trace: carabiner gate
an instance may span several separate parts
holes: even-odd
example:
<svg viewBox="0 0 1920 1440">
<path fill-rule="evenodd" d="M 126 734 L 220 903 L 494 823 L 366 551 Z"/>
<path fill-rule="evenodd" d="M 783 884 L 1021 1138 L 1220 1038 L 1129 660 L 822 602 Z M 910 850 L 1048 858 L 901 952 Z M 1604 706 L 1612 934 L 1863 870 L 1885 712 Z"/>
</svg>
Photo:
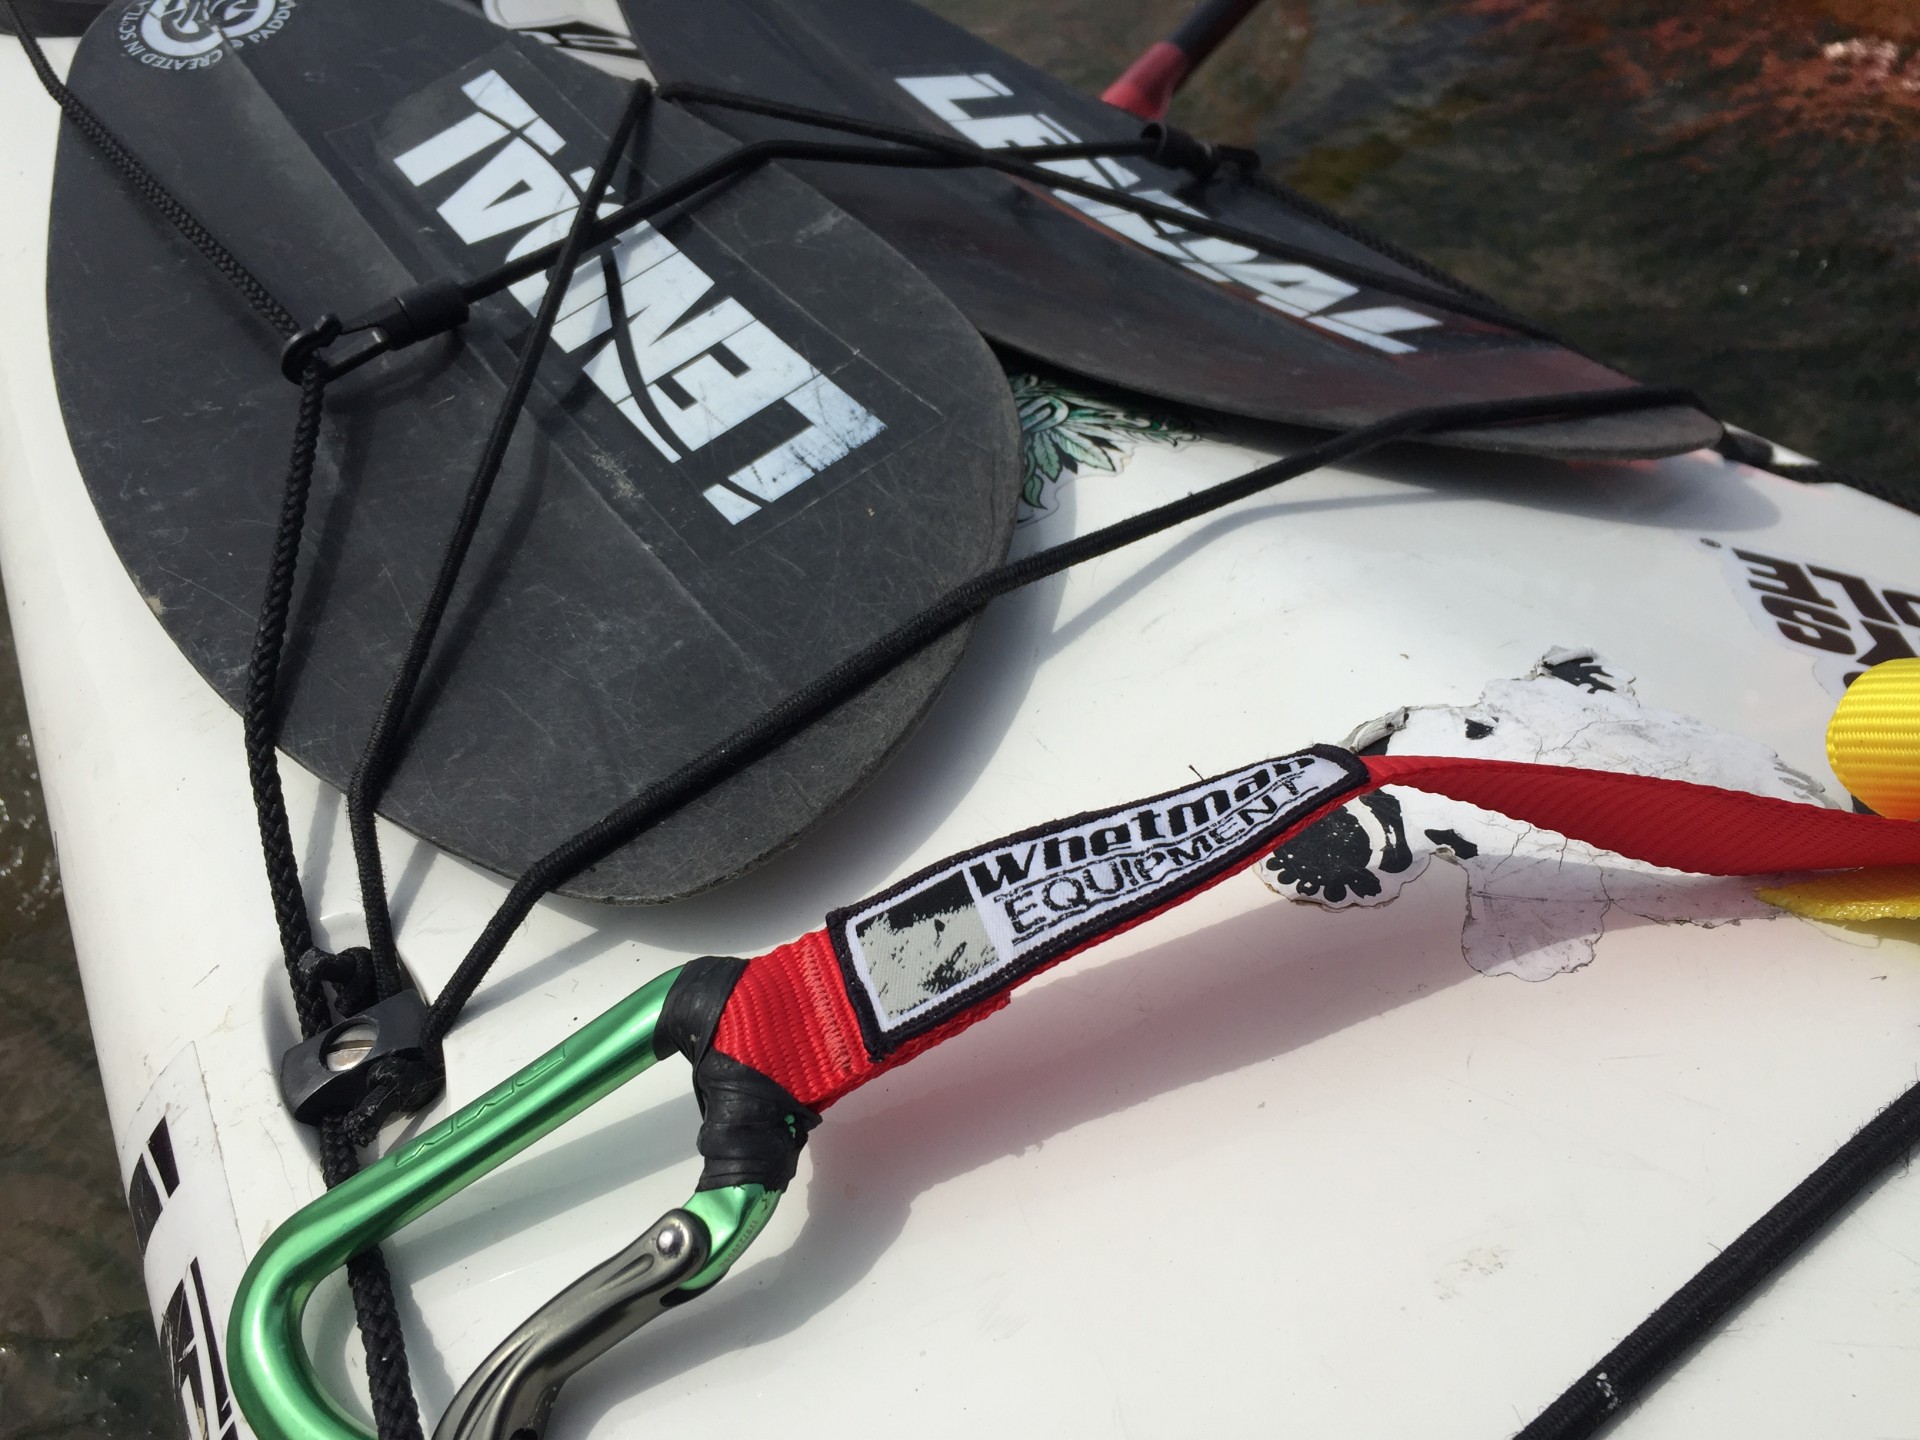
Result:
<svg viewBox="0 0 1920 1440">
<path fill-rule="evenodd" d="M 782 1193 L 744 1184 L 696 1194 L 686 1207 L 670 1211 L 633 1244 L 582 1276 L 520 1325 L 468 1378 L 435 1428 L 434 1440 L 509 1440 L 518 1435 L 541 1435 L 561 1384 L 576 1371 L 667 1310 L 698 1296 L 721 1278 L 770 1218 Z"/>
<path fill-rule="evenodd" d="M 227 1332 L 230 1376 L 237 1401 L 260 1440 L 375 1440 L 319 1382 L 301 1339 L 302 1314 L 315 1288 L 326 1275 L 415 1220 L 677 1049 L 692 1059 L 702 1112 L 701 1151 L 709 1158 L 701 1189 L 625 1249 L 581 1277 L 517 1328 L 467 1380 L 435 1430 L 436 1440 L 498 1440 L 542 1430 L 560 1386 L 568 1376 L 661 1313 L 710 1289 L 739 1258 L 770 1220 L 815 1116 L 766 1080 L 745 1117 L 736 1099 L 709 1107 L 709 1090 L 738 1090 L 741 1066 L 710 1049 L 712 1030 L 743 962 L 706 958 L 657 977 L 491 1091 L 308 1205 L 280 1226 L 255 1256 L 242 1280 Z M 747 1149 L 766 1155 L 769 1122 L 787 1143 L 788 1155 L 756 1180 L 739 1180 L 743 1131 L 754 1131 Z"/>
</svg>

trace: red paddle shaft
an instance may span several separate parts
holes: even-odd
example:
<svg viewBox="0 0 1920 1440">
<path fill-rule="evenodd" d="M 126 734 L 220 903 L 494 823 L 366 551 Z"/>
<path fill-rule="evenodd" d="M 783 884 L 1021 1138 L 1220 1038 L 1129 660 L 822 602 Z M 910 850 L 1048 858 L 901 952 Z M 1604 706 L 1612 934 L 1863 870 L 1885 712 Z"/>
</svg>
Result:
<svg viewBox="0 0 1920 1440">
<path fill-rule="evenodd" d="M 1106 102 L 1149 121 L 1163 120 L 1173 97 L 1183 83 L 1243 21 L 1257 6 L 1261 0 L 1202 0 L 1168 39 L 1153 44 L 1100 97 Z"/>
</svg>

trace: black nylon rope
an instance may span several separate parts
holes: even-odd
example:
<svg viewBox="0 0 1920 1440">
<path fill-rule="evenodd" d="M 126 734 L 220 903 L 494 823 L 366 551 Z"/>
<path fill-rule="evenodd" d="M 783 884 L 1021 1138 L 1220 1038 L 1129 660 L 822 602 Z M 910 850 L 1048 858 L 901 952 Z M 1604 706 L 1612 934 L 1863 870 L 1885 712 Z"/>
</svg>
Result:
<svg viewBox="0 0 1920 1440">
<path fill-rule="evenodd" d="M 722 89 L 685 83 L 671 83 L 660 88 L 663 100 L 711 105 L 922 148 L 953 157 L 954 162 L 994 169 L 1040 185 L 1108 203 L 1140 215 L 1203 234 L 1240 243 L 1277 257 L 1307 263 L 1349 280 L 1561 343 L 1556 337 L 1484 297 L 1472 294 L 1447 277 L 1440 286 L 1425 285 L 1366 265 L 1284 242 L 1206 216 L 1129 195 L 1120 190 L 1054 172 L 1035 162 L 1042 158 L 1067 158 L 1085 146 L 984 148 L 965 140 L 915 128 L 903 127 L 767 100 Z M 1433 277 L 1440 273 L 1422 262 L 1417 268 Z M 1149 155 L 1158 144 L 1147 142 Z"/>
<path fill-rule="evenodd" d="M 704 193 L 778 160 L 807 160 L 908 169 L 933 169 L 994 167 L 996 156 L 1140 155 L 1147 148 L 1143 142 L 1117 142 L 990 152 L 979 150 L 956 154 L 903 145 L 861 145 L 792 139 L 747 142 L 667 184 L 645 199 L 632 201 L 594 222 L 591 244 L 608 242 L 640 221 L 703 197 Z M 470 302 L 486 298 L 552 267 L 563 242 L 555 241 L 461 284 L 462 295 Z"/>
<path fill-rule="evenodd" d="M 357 1327 L 362 1338 L 369 1389 L 378 1440 L 423 1440 L 423 1431 L 413 1390 L 393 1284 L 382 1253 L 377 1244 L 358 1253 L 347 1261 L 349 1286 L 354 1302 Z M 350 1178 L 360 1170 L 358 1148 L 343 1119 L 329 1118 L 319 1126 L 322 1173 L 329 1190 Z"/>
<path fill-rule="evenodd" d="M 284 959 L 304 1036 L 311 1036 L 330 1022 L 327 1002 L 318 984 L 301 973 L 298 962 L 312 947 L 313 939 L 284 801 L 276 744 L 278 727 L 277 698 L 280 663 L 317 448 L 326 382 L 321 366 L 309 364 L 304 373 L 290 459 L 248 669 L 242 713 L 243 737 L 264 862 Z"/>
<path fill-rule="evenodd" d="M 1405 437 L 1512 420 L 1694 402 L 1684 391 L 1638 390 L 1425 408 L 1335 436 L 1285 460 L 977 577 L 720 744 L 557 847 L 521 877 L 436 1001 L 429 1022 L 436 1039 L 444 1033 L 537 898 L 747 765 L 1007 592 L 1323 465 Z M 1863 1130 L 1551 1407 L 1520 1440 L 1574 1440 L 1593 1431 L 1648 1385 L 1738 1301 L 1920 1138 L 1920 1086 Z M 275 863 L 293 858 L 273 752 L 274 688 L 324 396 L 325 374 L 317 364 L 303 374 L 300 413 L 248 686 L 248 758 L 283 951 L 311 937 L 296 874 Z M 349 1278 L 367 1351 L 370 1386 L 381 1440 L 418 1440 L 420 1431 L 389 1274 L 376 1249 L 349 1261 Z M 288 312 L 55 77 L 23 26 L 22 39 L 39 78 L 77 126 L 283 336 L 298 328 Z M 884 164 L 980 164 L 1209 234 L 1284 254 L 1271 240 L 1093 186 L 1081 188 L 1011 152 L 954 155 L 958 142 L 915 134 L 911 142 L 950 152 L 939 156 L 853 155 L 857 147 L 814 147 L 800 154 L 786 141 L 739 147 L 733 173 L 774 158 L 834 158 Z M 581 254 L 647 214 L 686 201 L 725 178 L 718 170 L 676 194 L 631 204 L 602 222 L 590 217 L 618 155 L 615 147 L 603 162 L 567 240 L 536 254 L 474 297 L 554 265 L 546 298 L 561 296 Z M 330 1187 L 358 1169 L 358 1156 L 346 1122 L 330 1119 L 321 1130 L 322 1167 Z M 484 459 L 441 568 L 456 576 L 491 481 Z M 1360 268 L 1364 283 L 1473 315 L 1476 292 L 1430 297 L 1402 280 Z M 545 303 L 520 368 L 529 375 L 551 331 L 555 304 Z M 420 668 L 404 668 L 388 698 L 397 731 Z M 1912 502 L 1878 483 L 1823 473 L 1908 509 Z M 510 430 L 527 390 L 517 386 L 494 430 Z M 1544 333 L 1501 312 L 1481 317 L 1532 334 Z M 1401 253 L 1389 257 L 1429 275 L 1439 273 Z M 1080 146 L 1075 153 L 1133 153 L 1114 147 Z M 423 659 L 432 627 L 415 627 Z M 384 888 L 368 916 L 386 918 Z M 310 1009 L 296 977 L 304 1030 Z M 1313 263 L 1333 270 L 1325 256 L 1304 255 Z"/>
</svg>

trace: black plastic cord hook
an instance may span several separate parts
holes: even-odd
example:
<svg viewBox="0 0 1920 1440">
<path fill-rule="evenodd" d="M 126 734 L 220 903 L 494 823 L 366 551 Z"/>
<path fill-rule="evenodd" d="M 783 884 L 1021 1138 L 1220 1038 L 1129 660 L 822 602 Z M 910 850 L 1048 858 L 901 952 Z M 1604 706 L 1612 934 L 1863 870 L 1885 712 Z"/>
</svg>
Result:
<svg viewBox="0 0 1920 1440">
<path fill-rule="evenodd" d="M 282 349 L 280 365 L 283 377 L 298 385 L 308 365 L 318 359 L 325 369 L 325 379 L 334 380 L 382 354 L 402 349 L 464 325 L 471 315 L 471 306 L 459 282 L 439 277 L 399 293 L 348 324 L 330 311 L 291 337 Z M 340 360 L 329 360 L 321 353 L 344 335 L 366 333 L 369 341 Z"/>
<path fill-rule="evenodd" d="M 283 346 L 280 358 L 281 374 L 291 383 L 300 384 L 310 362 L 319 357 L 321 351 L 338 339 L 343 332 L 343 323 L 337 315 L 329 312 L 290 337 Z"/>
</svg>

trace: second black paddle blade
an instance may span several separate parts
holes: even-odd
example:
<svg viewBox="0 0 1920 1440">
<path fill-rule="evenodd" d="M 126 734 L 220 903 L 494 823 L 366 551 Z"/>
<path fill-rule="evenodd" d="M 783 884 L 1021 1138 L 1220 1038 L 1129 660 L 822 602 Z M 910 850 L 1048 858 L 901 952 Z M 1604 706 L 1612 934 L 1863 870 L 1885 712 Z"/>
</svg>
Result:
<svg viewBox="0 0 1920 1440">
<path fill-rule="evenodd" d="M 1629 379 L 1561 345 L 1459 311 L 1124 211 L 1091 198 L 979 171 L 906 171 L 811 163 L 795 169 L 920 265 L 990 339 L 1044 361 L 1118 386 L 1245 416 L 1340 429 L 1420 406 L 1629 385 Z M 660 78 L 722 87 L 818 109 L 961 136 L 987 148 L 1137 139 L 1140 123 L 903 0 L 623 0 L 637 42 Z M 1223 175 L 1196 189 L 1194 175 L 1133 157 L 1057 162 L 1060 173 L 1163 204 L 1189 207 L 1251 232 L 1432 290 L 1450 288 L 1445 278 L 1400 261 L 1256 184 Z M 1708 416 L 1680 407 L 1623 415 L 1448 434 L 1445 443 L 1580 458 L 1648 458 L 1711 445 L 1721 432 Z M 787 123 L 711 106 L 700 113 L 742 138 L 809 133 Z"/>
<path fill-rule="evenodd" d="M 581 266 L 437 646 L 383 812 L 444 848 L 510 874 L 1004 555 L 1019 487 L 1018 426 L 1003 375 L 971 326 L 898 253 L 791 176 L 761 170 L 688 216 L 634 231 Z M 431 277 L 472 277 L 563 235 L 629 92 L 622 84 L 436 0 L 349 0 L 224 10 L 259 25 L 185 34 L 154 22 L 159 0 L 139 0 L 82 41 L 69 82 L 302 322 L 331 310 L 350 316 Z M 298 394 L 279 374 L 280 336 L 69 127 L 62 135 L 51 218 L 49 304 L 54 366 L 71 443 L 105 527 L 159 624 L 230 702 L 241 698 Z M 350 775 L 424 597 L 545 285 L 538 277 L 480 304 L 464 329 L 361 369 L 331 390 L 285 669 L 283 748 L 335 785 Z M 912 728 L 958 658 L 956 634 L 568 887 L 596 899 L 667 899 L 720 881 L 788 843 L 861 784 Z M 656 104 L 648 142 L 615 177 L 614 199 L 645 193 L 733 147 L 697 119 Z"/>
</svg>

